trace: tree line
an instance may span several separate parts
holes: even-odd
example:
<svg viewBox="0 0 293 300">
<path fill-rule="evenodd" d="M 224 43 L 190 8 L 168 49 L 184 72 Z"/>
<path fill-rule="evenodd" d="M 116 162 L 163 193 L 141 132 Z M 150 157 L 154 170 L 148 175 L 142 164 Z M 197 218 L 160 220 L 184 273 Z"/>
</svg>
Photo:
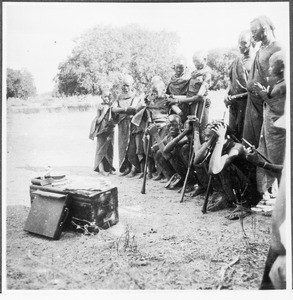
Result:
<svg viewBox="0 0 293 300">
<path fill-rule="evenodd" d="M 135 88 L 140 92 L 145 92 L 153 75 L 160 75 L 167 84 L 174 72 L 172 68 L 177 57 L 176 50 L 180 40 L 176 33 L 164 31 L 152 31 L 144 29 L 134 24 L 117 28 L 110 26 L 97 26 L 88 30 L 75 40 L 75 45 L 71 53 L 64 61 L 59 64 L 57 73 L 54 79 L 56 87 L 55 96 L 66 96 L 91 94 L 95 95 L 100 93 L 100 86 L 106 82 L 112 82 L 114 91 L 118 89 L 120 80 L 125 73 L 132 75 L 135 80 L 136 84 Z M 238 54 L 237 49 L 218 49 L 216 48 L 208 52 L 208 64 L 212 70 L 212 84 L 211 89 L 215 90 L 227 87 L 228 80 L 227 71 L 229 66 Z M 7 97 L 13 97 L 26 98 L 35 94 L 36 91 L 34 85 L 32 75 L 28 72 L 7 69 Z M 194 68 L 190 66 L 190 72 Z"/>
</svg>

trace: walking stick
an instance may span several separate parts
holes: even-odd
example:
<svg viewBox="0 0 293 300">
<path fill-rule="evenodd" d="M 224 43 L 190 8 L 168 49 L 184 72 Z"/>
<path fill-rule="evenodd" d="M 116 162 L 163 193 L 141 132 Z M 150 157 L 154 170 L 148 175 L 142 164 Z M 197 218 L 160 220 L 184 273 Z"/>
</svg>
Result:
<svg viewBox="0 0 293 300">
<path fill-rule="evenodd" d="M 145 194 L 146 187 L 147 169 L 149 156 L 149 152 L 151 143 L 151 136 L 152 135 L 148 134 L 148 140 L 147 145 L 146 156 L 144 170 L 143 178 L 143 182 L 141 190 L 142 195 L 143 194 Z M 148 115 L 148 119 L 150 123 L 152 122 L 151 113 L 147 108 L 146 111 Z"/>
<path fill-rule="evenodd" d="M 144 168 L 143 181 L 141 192 L 143 194 L 145 194 L 146 186 L 147 171 L 148 161 L 149 151 L 151 143 L 150 144 L 151 138 L 151 137 L 149 134 L 148 136 L 147 148 L 146 155 L 145 164 Z"/>
<path fill-rule="evenodd" d="M 194 137 L 194 123 L 193 125 L 193 130 L 190 143 L 189 156 L 188 168 L 187 171 L 182 189 L 181 197 L 180 202 L 181 204 L 183 201 L 184 197 L 187 183 L 190 171 L 194 157 L 193 145 Z M 202 113 L 201 111 L 200 122 L 199 120 L 200 124 L 203 116 L 205 104 L 205 100 L 203 103 Z M 194 114 L 196 115 L 198 110 L 199 103 L 200 102 L 196 103 L 195 112 Z"/>
<path fill-rule="evenodd" d="M 182 189 L 181 198 L 180 203 L 184 202 L 183 201 L 186 188 L 188 178 L 190 171 L 194 156 L 193 145 L 193 131 L 192 134 L 190 143 L 189 156 L 189 160 L 188 167 L 184 182 Z"/>
</svg>

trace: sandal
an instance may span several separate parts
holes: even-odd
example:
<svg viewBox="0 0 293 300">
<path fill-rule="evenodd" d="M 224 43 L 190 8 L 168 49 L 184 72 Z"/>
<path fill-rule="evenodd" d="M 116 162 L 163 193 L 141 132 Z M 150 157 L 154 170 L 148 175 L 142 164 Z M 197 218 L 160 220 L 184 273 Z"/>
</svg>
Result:
<svg viewBox="0 0 293 300">
<path fill-rule="evenodd" d="M 225 217 L 229 220 L 237 220 L 241 217 L 242 219 L 250 215 L 252 212 L 250 208 L 246 208 L 240 205 L 237 205 L 236 209 L 230 214 L 227 216 Z"/>
<path fill-rule="evenodd" d="M 227 196 L 221 192 L 217 192 L 213 194 L 210 200 L 210 204 L 208 206 L 207 210 L 213 212 L 229 208 L 231 208 L 232 204 L 227 200 Z"/>
</svg>

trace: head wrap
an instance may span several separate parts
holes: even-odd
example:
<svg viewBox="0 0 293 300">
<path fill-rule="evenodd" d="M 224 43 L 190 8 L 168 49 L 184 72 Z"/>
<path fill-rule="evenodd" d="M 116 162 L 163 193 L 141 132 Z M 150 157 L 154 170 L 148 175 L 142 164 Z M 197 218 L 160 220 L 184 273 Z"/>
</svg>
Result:
<svg viewBox="0 0 293 300">
<path fill-rule="evenodd" d="M 252 20 L 251 23 L 256 22 L 257 22 L 264 28 L 269 27 L 270 29 L 273 33 L 274 36 L 274 33 L 275 27 L 272 22 L 268 17 L 263 15 L 264 16 L 260 16 Z"/>
</svg>

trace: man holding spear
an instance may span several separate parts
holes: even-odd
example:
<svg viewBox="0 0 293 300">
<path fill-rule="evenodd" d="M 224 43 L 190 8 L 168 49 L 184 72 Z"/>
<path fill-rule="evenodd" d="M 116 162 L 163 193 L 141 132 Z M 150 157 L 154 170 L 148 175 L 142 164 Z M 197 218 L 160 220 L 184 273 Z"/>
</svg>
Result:
<svg viewBox="0 0 293 300">
<path fill-rule="evenodd" d="M 237 138 L 241 140 L 243 133 L 243 127 L 248 95 L 246 86 L 252 62 L 252 58 L 250 54 L 251 38 L 250 31 L 242 31 L 239 37 L 238 43 L 239 49 L 241 56 L 235 59 L 231 65 L 229 71 L 229 76 L 230 80 L 228 88 L 228 94 L 224 101 L 226 107 L 229 107 L 229 125 L 232 130 Z"/>
</svg>

